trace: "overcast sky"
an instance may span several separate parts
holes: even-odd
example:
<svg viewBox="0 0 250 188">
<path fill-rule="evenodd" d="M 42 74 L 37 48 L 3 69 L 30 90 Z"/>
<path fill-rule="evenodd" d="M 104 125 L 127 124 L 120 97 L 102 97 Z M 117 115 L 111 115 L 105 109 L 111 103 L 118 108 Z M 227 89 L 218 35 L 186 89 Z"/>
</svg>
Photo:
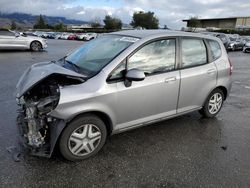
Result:
<svg viewBox="0 0 250 188">
<path fill-rule="evenodd" d="M 29 13 L 36 15 L 41 14 L 51 16 L 63 16 L 67 18 L 80 19 L 78 20 L 90 21 L 96 18 L 103 20 L 104 16 L 108 14 L 120 18 L 125 23 L 130 23 L 134 11 L 153 11 L 159 19 L 162 26 L 166 24 L 169 28 L 178 29 L 186 25 L 181 21 L 192 16 L 198 16 L 201 18 L 228 17 L 241 16 L 250 16 L 250 0 L 198 0 L 0 0 L 0 11 L 10 13 L 14 12 Z"/>
</svg>

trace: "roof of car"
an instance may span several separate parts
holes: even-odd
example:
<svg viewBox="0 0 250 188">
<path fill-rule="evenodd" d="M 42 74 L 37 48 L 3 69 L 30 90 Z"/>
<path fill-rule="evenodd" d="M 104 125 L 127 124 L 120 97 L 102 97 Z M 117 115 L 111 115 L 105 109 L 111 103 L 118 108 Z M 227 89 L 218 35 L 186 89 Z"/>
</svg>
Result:
<svg viewBox="0 0 250 188">
<path fill-rule="evenodd" d="M 194 33 L 188 32 L 177 31 L 162 29 L 156 29 L 154 30 L 129 30 L 121 31 L 110 33 L 111 34 L 123 35 L 138 38 L 142 38 L 140 39 L 150 36 L 155 35 L 155 36 L 159 35 L 166 34 L 166 36 L 171 36 L 175 35 L 180 36 L 198 36 L 203 37 L 205 36 L 198 33 Z"/>
</svg>

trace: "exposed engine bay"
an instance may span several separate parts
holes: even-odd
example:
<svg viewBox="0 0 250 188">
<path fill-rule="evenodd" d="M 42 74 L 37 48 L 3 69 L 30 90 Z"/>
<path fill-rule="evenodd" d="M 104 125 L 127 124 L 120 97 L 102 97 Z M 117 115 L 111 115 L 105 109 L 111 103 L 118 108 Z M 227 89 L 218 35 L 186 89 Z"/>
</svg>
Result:
<svg viewBox="0 0 250 188">
<path fill-rule="evenodd" d="M 35 85 L 22 96 L 17 100 L 19 106 L 21 107 L 18 111 L 19 115 L 18 116 L 17 121 L 21 136 L 23 144 L 33 151 L 39 151 L 42 147 L 45 151 L 49 152 L 50 146 L 50 126 L 56 123 L 55 119 L 49 116 L 50 112 L 55 109 L 58 104 L 60 96 L 60 88 L 69 85 L 81 84 L 83 80 L 78 78 L 65 75 L 58 75 L 54 74 L 56 75 L 51 75 Z"/>
</svg>

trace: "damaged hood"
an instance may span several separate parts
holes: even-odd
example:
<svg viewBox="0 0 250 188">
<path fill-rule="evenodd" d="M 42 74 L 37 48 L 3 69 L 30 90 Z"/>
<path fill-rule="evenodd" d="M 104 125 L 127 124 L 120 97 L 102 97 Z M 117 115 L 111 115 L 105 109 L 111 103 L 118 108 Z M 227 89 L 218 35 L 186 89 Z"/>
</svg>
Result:
<svg viewBox="0 0 250 188">
<path fill-rule="evenodd" d="M 41 62 L 43 63 L 38 63 L 33 65 L 24 72 L 17 84 L 16 89 L 16 97 L 19 98 L 34 86 L 38 83 L 46 78 L 51 75 L 54 74 L 64 75 L 78 78 L 85 79 L 86 79 L 86 76 L 83 75 L 70 70 L 63 67 L 52 62 Z"/>
</svg>

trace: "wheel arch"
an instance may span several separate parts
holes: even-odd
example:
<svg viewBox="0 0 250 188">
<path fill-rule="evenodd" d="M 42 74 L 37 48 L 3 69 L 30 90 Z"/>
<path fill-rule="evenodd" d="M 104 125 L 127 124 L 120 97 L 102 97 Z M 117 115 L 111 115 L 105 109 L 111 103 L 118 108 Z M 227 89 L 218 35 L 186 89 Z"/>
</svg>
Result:
<svg viewBox="0 0 250 188">
<path fill-rule="evenodd" d="M 50 147 L 50 149 L 51 147 L 49 156 L 52 156 L 55 150 L 58 146 L 58 143 L 60 138 L 62 134 L 65 129 L 70 123 L 71 122 L 80 117 L 89 114 L 95 115 L 98 117 L 103 121 L 107 129 L 107 135 L 111 135 L 111 134 L 113 130 L 113 124 L 111 119 L 110 116 L 103 112 L 99 111 L 92 110 L 90 111 L 82 112 L 78 114 L 77 114 L 73 117 L 71 117 L 68 121 L 64 121 L 62 120 L 58 122 L 60 123 L 55 126 L 50 127 L 51 135 Z"/>
<path fill-rule="evenodd" d="M 31 44 L 34 42 L 38 42 L 42 45 L 41 46 L 43 50 L 43 46 L 42 42 L 41 42 L 38 40 L 32 40 L 30 43 L 29 48 L 30 46 L 30 51 L 31 49 Z"/>
<path fill-rule="evenodd" d="M 228 99 L 227 98 L 228 92 L 226 87 L 222 86 L 219 86 L 217 87 L 213 90 L 218 89 L 222 90 L 224 96 L 224 100 Z"/>
<path fill-rule="evenodd" d="M 203 106 L 204 106 L 209 96 L 214 90 L 218 89 L 222 90 L 224 97 L 224 102 L 227 98 L 228 92 L 226 87 L 224 86 L 218 86 L 214 88 L 207 94 L 207 95 L 202 105 Z"/>
<path fill-rule="evenodd" d="M 82 116 L 89 114 L 95 115 L 101 119 L 104 123 L 107 129 L 107 133 L 110 134 L 112 133 L 113 129 L 113 124 L 111 119 L 110 116 L 105 113 L 101 111 L 91 110 L 92 111 L 88 111 L 82 112 L 78 114 L 77 114 L 69 119 L 66 124 L 64 128 L 64 130 L 66 126 L 67 127 L 69 123 Z"/>
</svg>

